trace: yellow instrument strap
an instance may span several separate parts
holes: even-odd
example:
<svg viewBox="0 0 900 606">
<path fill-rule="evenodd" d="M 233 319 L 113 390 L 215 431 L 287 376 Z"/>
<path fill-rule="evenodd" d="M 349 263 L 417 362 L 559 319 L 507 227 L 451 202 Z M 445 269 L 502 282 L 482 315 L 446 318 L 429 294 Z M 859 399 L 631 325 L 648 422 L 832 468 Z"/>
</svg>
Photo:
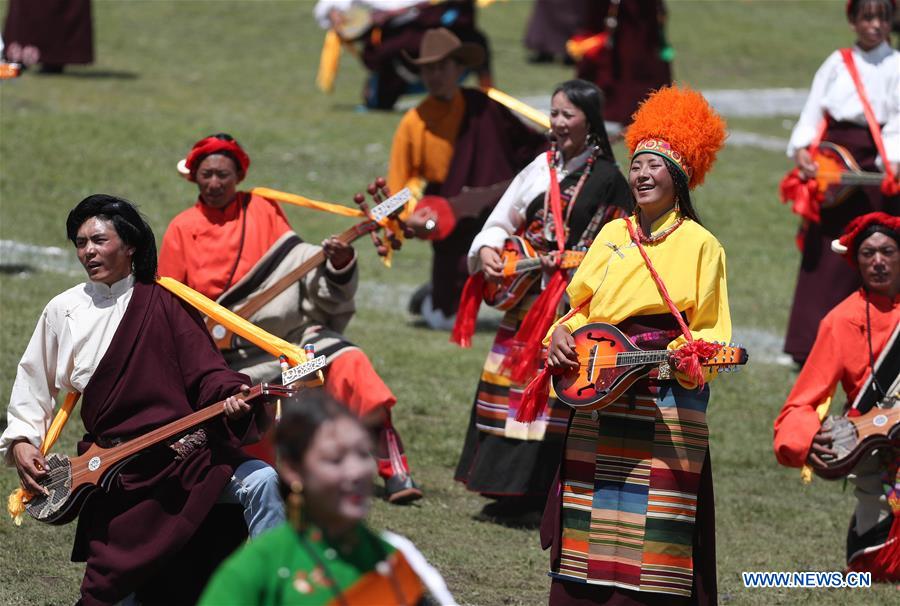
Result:
<svg viewBox="0 0 900 606">
<path fill-rule="evenodd" d="M 316 84 L 320 91 L 329 94 L 333 92 L 334 88 L 334 84 L 338 71 L 342 44 L 340 38 L 334 29 L 329 29 L 325 35 L 321 52 L 319 66 L 316 80 Z"/>
<path fill-rule="evenodd" d="M 183 300 L 202 313 L 214 319 L 226 328 L 250 341 L 276 358 L 283 355 L 287 358 L 292 367 L 306 361 L 306 355 L 302 349 L 262 329 L 189 287 L 169 277 L 159 277 L 156 282 Z"/>
<path fill-rule="evenodd" d="M 816 408 L 820 423 L 825 419 L 828 414 L 832 402 L 833 394 L 823 400 Z M 811 483 L 813 476 L 813 472 L 812 468 L 808 463 L 801 468 L 801 479 L 802 483 L 807 484 Z"/>
<path fill-rule="evenodd" d="M 487 88 L 484 91 L 487 96 L 540 126 L 546 129 L 550 129 L 550 120 L 548 116 L 541 111 L 505 93 L 494 88 Z"/>
<path fill-rule="evenodd" d="M 41 454 L 46 456 L 58 438 L 63 428 L 67 422 L 80 396 L 79 392 L 68 392 L 61 407 L 57 412 L 42 442 L 40 449 Z M 25 509 L 25 504 L 32 494 L 20 486 L 8 496 L 7 509 L 16 526 L 20 526 Z"/>
<path fill-rule="evenodd" d="M 251 188 L 250 193 L 275 201 L 291 204 L 299 207 L 312 209 L 327 212 L 338 215 L 350 217 L 364 218 L 367 216 L 359 209 L 338 204 L 314 200 L 298 195 L 280 191 L 264 187 Z"/>
</svg>

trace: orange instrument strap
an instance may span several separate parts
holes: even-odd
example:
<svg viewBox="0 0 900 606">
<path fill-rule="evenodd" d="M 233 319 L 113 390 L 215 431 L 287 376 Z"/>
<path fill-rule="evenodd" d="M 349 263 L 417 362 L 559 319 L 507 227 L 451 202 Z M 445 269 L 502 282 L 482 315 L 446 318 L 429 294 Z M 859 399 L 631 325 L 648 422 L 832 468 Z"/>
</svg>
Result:
<svg viewBox="0 0 900 606">
<path fill-rule="evenodd" d="M 884 172 L 891 180 L 895 179 L 884 145 L 880 127 L 875 117 L 853 58 L 851 49 L 847 48 L 841 48 L 840 52 L 846 67 L 853 81 L 860 99 L 870 132 L 872 136 L 884 165 Z"/>
<path fill-rule="evenodd" d="M 40 449 L 42 455 L 46 455 L 51 449 L 69 418 L 81 394 L 73 391 L 66 394 L 64 401 L 54 418 L 42 442 Z M 8 512 L 17 526 L 21 525 L 21 520 L 25 510 L 25 503 L 33 495 L 20 486 L 9 495 L 7 505 Z"/>
</svg>

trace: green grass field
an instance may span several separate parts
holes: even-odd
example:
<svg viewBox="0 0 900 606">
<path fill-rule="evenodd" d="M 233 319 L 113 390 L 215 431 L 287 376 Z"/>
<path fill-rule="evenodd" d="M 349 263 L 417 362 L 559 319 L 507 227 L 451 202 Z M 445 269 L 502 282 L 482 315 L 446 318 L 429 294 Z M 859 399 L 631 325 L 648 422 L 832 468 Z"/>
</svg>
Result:
<svg viewBox="0 0 900 606">
<path fill-rule="evenodd" d="M 169 219 L 196 199 L 194 187 L 176 175 L 175 164 L 197 138 L 213 132 L 228 131 L 241 141 L 253 160 L 246 185 L 267 186 L 345 204 L 374 177 L 383 173 L 397 114 L 356 112 L 363 72 L 351 57 L 344 57 L 335 95 L 323 96 L 312 87 L 322 35 L 311 19 L 312 2 L 161 1 L 117 2 L 98 0 L 94 4 L 97 63 L 56 78 L 32 74 L 0 85 L 0 239 L 65 248 L 64 222 L 67 211 L 88 193 L 110 192 L 137 201 L 160 237 Z M 399 398 L 395 418 L 427 498 L 408 509 L 376 504 L 371 524 L 408 535 L 445 576 L 456 597 L 464 604 L 542 604 L 547 600 L 547 556 L 539 548 L 536 531 L 508 528 L 473 520 L 484 502 L 452 481 L 478 374 L 492 336 L 489 327 L 479 333 L 470 351 L 449 345 L 446 334 L 422 330 L 405 314 L 405 295 L 427 278 L 430 252 L 423 243 L 407 243 L 390 271 L 381 266 L 362 239 L 360 309 L 347 334 L 364 348 Z M 886 604 L 899 598 L 893 586 L 862 590 L 754 590 L 742 588 L 741 570 L 841 570 L 844 563 L 844 537 L 854 498 L 837 483 L 800 484 L 797 471 L 777 467 L 771 448 L 771 425 L 791 384 L 792 371 L 756 358 L 744 372 L 717 380 L 709 417 L 716 496 L 720 601 L 730 604 Z M 805 87 L 828 52 L 853 41 L 843 18 L 843 2 L 745 1 L 670 1 L 670 39 L 676 50 L 675 77 L 701 88 Z M 798 259 L 792 240 L 797 221 L 777 200 L 777 184 L 788 163 L 782 152 L 726 146 L 718 164 L 696 196 L 696 207 L 728 251 L 730 300 L 737 340 L 752 329 L 780 335 L 786 322 Z M 0 522 L 3 568 L 0 578 L 1 604 L 63 604 L 75 601 L 83 567 L 68 561 L 75 526 L 46 527 L 28 520 L 18 529 L 5 519 Z M 0 395 L 9 394 L 17 363 L 42 307 L 52 296 L 83 279 L 78 273 L 0 273 Z M 480 21 L 494 44 L 498 87 L 520 96 L 546 93 L 572 73 L 567 67 L 529 67 L 520 43 L 531 2 L 513 0 L 484 9 Z M 347 226 L 349 221 L 292 208 L 287 211 L 298 233 L 312 242 Z M 739 129 L 787 138 L 783 117 L 734 121 Z M 58 449 L 70 452 L 82 429 L 74 421 L 67 429 Z M 5 497 L 18 481 L 11 469 L 0 470 L 0 493 Z"/>
</svg>

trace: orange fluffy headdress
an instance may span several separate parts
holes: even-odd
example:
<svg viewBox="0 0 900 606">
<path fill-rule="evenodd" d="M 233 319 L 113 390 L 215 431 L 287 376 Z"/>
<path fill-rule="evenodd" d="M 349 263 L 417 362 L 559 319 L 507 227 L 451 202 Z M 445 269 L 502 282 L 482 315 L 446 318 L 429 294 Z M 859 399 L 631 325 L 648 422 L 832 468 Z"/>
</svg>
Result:
<svg viewBox="0 0 900 606">
<path fill-rule="evenodd" d="M 688 87 L 671 86 L 662 88 L 650 95 L 641 105 L 633 116 L 633 123 L 628 127 L 625 137 L 632 158 L 639 153 L 654 153 L 672 161 L 688 178 L 688 186 L 692 189 L 701 184 L 725 141 L 725 122 L 712 108 L 701 94 Z"/>
</svg>

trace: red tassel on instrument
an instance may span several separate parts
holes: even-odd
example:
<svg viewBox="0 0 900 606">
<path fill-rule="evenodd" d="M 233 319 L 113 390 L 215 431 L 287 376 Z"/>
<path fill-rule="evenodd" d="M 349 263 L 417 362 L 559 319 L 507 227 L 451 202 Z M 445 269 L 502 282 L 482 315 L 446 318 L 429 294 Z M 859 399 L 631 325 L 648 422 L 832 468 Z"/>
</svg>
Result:
<svg viewBox="0 0 900 606">
<path fill-rule="evenodd" d="M 530 423 L 535 421 L 544 413 L 549 399 L 550 377 L 550 372 L 545 368 L 531 381 L 523 392 L 519 408 L 516 414 L 516 420 L 523 423 Z"/>
<path fill-rule="evenodd" d="M 822 199 L 818 191 L 816 179 L 802 179 L 799 170 L 795 168 L 786 175 L 779 184 L 779 190 L 782 203 L 792 202 L 792 212 L 803 218 L 815 223 L 820 222 L 820 207 Z"/>
<path fill-rule="evenodd" d="M 539 366 L 543 340 L 555 320 L 558 306 L 567 285 L 565 273 L 561 270 L 555 272 L 544 290 L 538 297 L 526 315 L 512 342 L 511 347 L 501 366 L 501 371 L 509 376 L 513 383 L 524 383 L 536 374 Z"/>
<path fill-rule="evenodd" d="M 881 192 L 886 196 L 891 197 L 900 195 L 900 183 L 892 174 L 886 174 L 880 185 Z"/>
<path fill-rule="evenodd" d="M 699 339 L 687 343 L 677 349 L 673 350 L 672 354 L 677 370 L 685 374 L 693 381 L 697 383 L 698 389 L 702 388 L 705 384 L 705 380 L 703 372 L 702 363 L 715 355 L 722 346 Z"/>
<path fill-rule="evenodd" d="M 481 271 L 469 276 L 464 286 L 460 301 L 454 326 L 449 341 L 465 348 L 471 347 L 471 340 L 475 330 L 478 312 L 483 297 L 484 283 L 484 275 Z"/>
</svg>

